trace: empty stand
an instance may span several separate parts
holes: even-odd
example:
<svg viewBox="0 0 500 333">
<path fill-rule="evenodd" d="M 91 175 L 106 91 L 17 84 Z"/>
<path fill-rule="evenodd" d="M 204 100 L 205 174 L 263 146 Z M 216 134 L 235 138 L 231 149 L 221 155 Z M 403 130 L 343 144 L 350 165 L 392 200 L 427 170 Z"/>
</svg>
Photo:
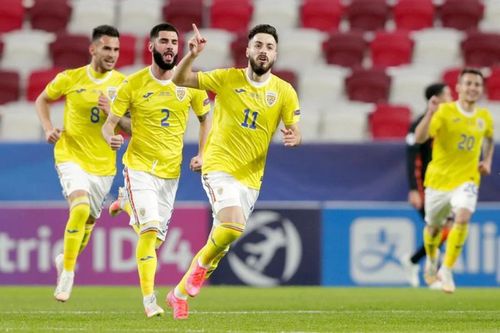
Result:
<svg viewBox="0 0 500 333">
<path fill-rule="evenodd" d="M 133 65 L 135 63 L 136 51 L 136 45 L 137 41 L 135 36 L 127 34 L 120 34 L 120 52 L 117 64 L 116 65 L 117 67 L 121 67 Z"/>
<path fill-rule="evenodd" d="M 115 14 L 116 12 L 115 7 L 116 3 L 115 0 L 86 0 L 84 1 L 79 1 L 73 2 L 73 7 L 71 21 L 69 22 L 68 31 L 74 34 L 90 34 L 93 28 L 100 25 L 106 24 L 115 26 Z"/>
<path fill-rule="evenodd" d="M 18 72 L 12 71 L 0 70 L 0 104 L 4 104 L 10 102 L 19 100 L 20 95 L 20 76 Z"/>
<path fill-rule="evenodd" d="M 35 113 L 34 103 L 30 103 L 19 101 L 0 106 L 0 141 L 37 141 L 42 139 L 42 129 L 36 111 Z"/>
<path fill-rule="evenodd" d="M 298 65 L 301 67 L 314 66 L 325 63 L 322 52 L 322 43 L 327 37 L 326 33 L 321 32 L 314 29 L 291 29 L 281 31 L 279 36 L 278 57 L 276 64 L 277 68 L 296 69 Z"/>
<path fill-rule="evenodd" d="M 385 0 L 353 0 L 346 10 L 346 15 L 350 25 L 350 29 L 362 30 L 367 31 L 383 30 L 390 13 L 390 8 Z"/>
<path fill-rule="evenodd" d="M 500 101 L 500 67 L 493 67 L 489 76 L 487 80 L 487 95 L 489 100 L 492 101 Z"/>
<path fill-rule="evenodd" d="M 458 77 L 462 69 L 463 68 L 459 68 L 453 67 L 455 68 L 449 68 L 442 73 L 442 81 L 447 84 L 447 85 L 450 89 L 454 100 L 458 98 L 458 95 L 456 91 L 456 85 L 458 81 Z"/>
<path fill-rule="evenodd" d="M 439 71 L 447 67 L 460 65 L 460 43 L 464 34 L 457 30 L 448 28 L 449 29 L 431 28 L 413 32 L 412 37 L 415 43 L 413 55 L 413 63 L 432 67 Z"/>
<path fill-rule="evenodd" d="M 50 61 L 48 45 L 54 40 L 54 34 L 40 30 L 15 30 L 3 35 L 5 46 L 2 62 L 2 68 L 14 69 L 23 73 L 25 73 L 35 69 L 50 67 Z"/>
<path fill-rule="evenodd" d="M 257 24 L 267 23 L 272 25 L 277 29 L 279 34 L 284 30 L 294 28 L 298 26 L 299 1 L 295 0 L 275 0 L 271 1 L 265 0 L 254 0 L 254 11 L 251 24 L 253 26 Z"/>
<path fill-rule="evenodd" d="M 410 38 L 407 32 L 401 31 L 394 32 L 377 32 L 374 39 L 370 45 L 372 61 L 374 67 L 383 67 L 396 66 L 411 63 L 413 48 L 413 42 Z"/>
<path fill-rule="evenodd" d="M 476 29 L 483 15 L 484 7 L 480 0 L 446 0 L 440 8 L 440 15 L 443 26 L 465 31 L 465 30 Z"/>
<path fill-rule="evenodd" d="M 14 30 L 21 29 L 23 22 L 25 12 L 22 0 L 2 0 L 0 3 L 0 33 L 7 32 Z"/>
<path fill-rule="evenodd" d="M 192 31 L 192 23 L 196 24 L 199 28 L 203 27 L 203 0 L 171 0 L 166 4 L 165 4 L 162 10 L 164 20 L 172 24 L 181 32 Z"/>
<path fill-rule="evenodd" d="M 493 33 L 471 32 L 461 44 L 462 51 L 465 64 L 471 66 L 485 67 L 494 65 L 500 63 L 500 33 Z"/>
<path fill-rule="evenodd" d="M 321 141 L 334 142 L 349 142 L 353 143 L 366 141 L 368 139 L 367 132 L 367 114 L 373 109 L 373 105 L 368 103 L 355 102 L 351 102 L 343 100 L 339 100 L 333 105 L 324 111 L 320 125 L 319 137 Z"/>
<path fill-rule="evenodd" d="M 388 100 L 391 83 L 391 79 L 383 69 L 354 69 L 350 76 L 346 78 L 346 89 L 349 100 L 365 102 L 376 103 L 386 102 Z"/>
<path fill-rule="evenodd" d="M 336 66 L 314 66 L 305 68 L 299 72 L 299 94 L 301 103 L 332 107 L 333 108 L 339 99 L 343 98 L 344 92 L 344 82 L 347 71 L 343 68 Z"/>
<path fill-rule="evenodd" d="M 411 120 L 411 113 L 408 107 L 399 105 L 377 104 L 374 112 L 369 115 L 369 126 L 373 139 L 378 140 L 403 139 L 407 135 Z"/>
<path fill-rule="evenodd" d="M 340 0 L 304 0 L 300 9 L 300 19 L 302 27 L 315 29 L 326 32 L 337 31 L 343 14 L 344 9 Z"/>
<path fill-rule="evenodd" d="M 234 66 L 239 67 L 246 67 L 248 63 L 248 60 L 246 56 L 246 49 L 248 45 L 248 38 L 246 33 L 239 33 L 233 39 L 230 46 L 231 50 L 230 50 L 234 64 Z"/>
<path fill-rule="evenodd" d="M 90 59 L 89 49 L 90 39 L 85 35 L 62 34 L 57 36 L 56 40 L 50 44 L 50 51 L 54 66 L 64 68 L 74 68 L 82 66 L 88 63 Z"/>
<path fill-rule="evenodd" d="M 400 0 L 394 5 L 393 14 L 395 23 L 398 30 L 406 30 L 408 31 L 419 30 L 433 26 L 435 13 L 435 7 L 432 0 Z"/>
<path fill-rule="evenodd" d="M 155 25 L 161 22 L 163 1 L 161 0 L 143 0 L 139 1 L 135 0 L 120 0 L 120 6 L 118 22 L 118 28 L 121 34 L 132 34 L 141 38 L 144 36 L 149 35 L 150 29 Z"/>
<path fill-rule="evenodd" d="M 325 57 L 327 63 L 347 67 L 361 67 L 368 45 L 363 36 L 363 33 L 354 31 L 352 32 L 338 32 L 330 34 L 328 38 L 324 41 L 323 46 L 324 57 Z"/>
<path fill-rule="evenodd" d="M 70 5 L 67 0 L 36 0 L 29 12 L 29 16 L 32 29 L 38 29 L 57 33 L 65 31 L 71 16 L 72 7 Z"/>
<path fill-rule="evenodd" d="M 252 0 L 213 0 L 209 11 L 210 13 L 210 27 L 216 29 L 221 29 L 233 32 L 247 32 L 250 21 L 252 17 L 253 9 Z"/>
<path fill-rule="evenodd" d="M 204 28 L 206 29 L 200 29 L 200 34 L 206 38 L 208 42 L 203 52 L 199 57 L 199 61 L 195 64 L 197 69 L 202 70 L 211 70 L 216 68 L 229 67 L 231 64 L 230 43 L 234 37 L 232 34 L 224 30 L 216 29 L 212 29 Z M 192 35 L 192 31 L 185 36 L 187 41 Z M 188 45 L 185 45 L 186 53 Z"/>
<path fill-rule="evenodd" d="M 28 83 L 26 95 L 26 99 L 29 101 L 35 101 L 39 94 L 43 91 L 46 86 L 62 69 L 56 68 L 51 68 L 51 69 L 35 71 L 30 74 L 28 78 Z"/>
</svg>

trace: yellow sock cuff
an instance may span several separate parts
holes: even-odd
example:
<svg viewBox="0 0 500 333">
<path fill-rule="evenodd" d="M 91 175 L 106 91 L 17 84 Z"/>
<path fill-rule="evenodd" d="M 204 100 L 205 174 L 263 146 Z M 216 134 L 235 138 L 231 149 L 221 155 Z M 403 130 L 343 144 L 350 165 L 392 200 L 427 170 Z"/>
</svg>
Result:
<svg viewBox="0 0 500 333">
<path fill-rule="evenodd" d="M 423 234 L 424 244 L 427 256 L 432 259 L 436 259 L 437 255 L 437 249 L 439 245 L 441 237 L 441 233 L 437 233 L 436 236 L 432 236 L 429 232 L 427 228 L 424 228 Z"/>
<path fill-rule="evenodd" d="M 217 247 L 223 249 L 227 248 L 230 244 L 240 237 L 244 230 L 244 225 L 237 223 L 228 222 L 224 222 L 215 227 L 212 233 L 211 238 L 212 243 Z"/>
</svg>

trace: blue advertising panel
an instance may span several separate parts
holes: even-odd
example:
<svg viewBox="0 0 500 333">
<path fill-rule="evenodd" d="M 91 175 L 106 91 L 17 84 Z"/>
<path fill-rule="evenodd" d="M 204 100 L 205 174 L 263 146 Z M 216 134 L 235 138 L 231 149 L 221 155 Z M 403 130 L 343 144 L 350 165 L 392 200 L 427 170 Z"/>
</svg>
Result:
<svg viewBox="0 0 500 333">
<path fill-rule="evenodd" d="M 256 209 L 249 220 L 244 234 L 228 253 L 210 279 L 211 284 L 240 284 L 256 286 L 296 285 L 320 285 L 320 268 L 321 264 L 320 245 L 320 209 L 300 209 L 291 207 L 286 209 Z"/>
<path fill-rule="evenodd" d="M 405 285 L 406 281 L 399 260 L 403 255 L 412 253 L 422 242 L 423 222 L 415 210 L 408 206 L 401 204 L 357 203 L 353 205 L 340 203 L 331 206 L 323 211 L 323 251 L 322 285 L 355 286 L 382 286 Z M 495 286 L 500 284 L 500 205 L 490 206 L 480 205 L 473 216 L 469 231 L 469 235 L 461 256 L 456 263 L 454 270 L 455 283 L 459 286 Z M 421 272 L 424 266 L 421 262 Z"/>
</svg>

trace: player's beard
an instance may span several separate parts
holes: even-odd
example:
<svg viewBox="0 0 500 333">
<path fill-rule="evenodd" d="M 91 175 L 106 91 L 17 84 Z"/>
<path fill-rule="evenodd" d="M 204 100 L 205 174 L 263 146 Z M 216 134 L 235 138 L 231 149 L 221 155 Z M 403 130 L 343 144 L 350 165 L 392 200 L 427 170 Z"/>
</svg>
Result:
<svg viewBox="0 0 500 333">
<path fill-rule="evenodd" d="M 274 65 L 274 61 L 270 61 L 267 65 L 259 65 L 253 58 L 249 58 L 250 63 L 252 70 L 256 75 L 261 76 L 268 72 L 273 66 Z"/>
<path fill-rule="evenodd" d="M 173 58 L 172 62 L 170 63 L 165 62 L 163 59 L 163 55 L 154 48 L 153 49 L 153 57 L 154 61 L 161 69 L 166 71 L 168 70 L 172 70 L 176 64 L 178 55 L 176 54 Z"/>
</svg>

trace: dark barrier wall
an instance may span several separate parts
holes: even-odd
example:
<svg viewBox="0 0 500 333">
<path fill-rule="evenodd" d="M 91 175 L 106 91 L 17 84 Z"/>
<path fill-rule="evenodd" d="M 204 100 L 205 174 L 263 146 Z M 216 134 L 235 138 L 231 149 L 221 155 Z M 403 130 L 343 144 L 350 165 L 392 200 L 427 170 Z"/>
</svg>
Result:
<svg viewBox="0 0 500 333">
<path fill-rule="evenodd" d="M 344 144 L 306 145 L 293 149 L 286 148 L 281 145 L 271 146 L 260 200 L 300 200 L 305 201 L 349 200 L 406 201 L 407 191 L 407 181 L 405 167 L 405 147 L 403 143 L 371 143 L 369 144 Z M 61 190 L 53 164 L 52 146 L 42 143 L 37 144 L 0 144 L 0 201 L 11 200 L 62 200 Z M 207 201 L 200 183 L 199 175 L 187 170 L 188 162 L 197 150 L 197 145 L 186 145 L 184 153 L 183 169 L 177 199 L 188 201 Z M 500 201 L 500 146 L 497 145 L 493 166 L 493 175 L 484 178 L 480 193 L 480 201 Z M 119 170 L 112 192 L 116 195 L 116 188 L 124 182 Z M 121 157 L 119 163 L 121 170 Z"/>
</svg>

